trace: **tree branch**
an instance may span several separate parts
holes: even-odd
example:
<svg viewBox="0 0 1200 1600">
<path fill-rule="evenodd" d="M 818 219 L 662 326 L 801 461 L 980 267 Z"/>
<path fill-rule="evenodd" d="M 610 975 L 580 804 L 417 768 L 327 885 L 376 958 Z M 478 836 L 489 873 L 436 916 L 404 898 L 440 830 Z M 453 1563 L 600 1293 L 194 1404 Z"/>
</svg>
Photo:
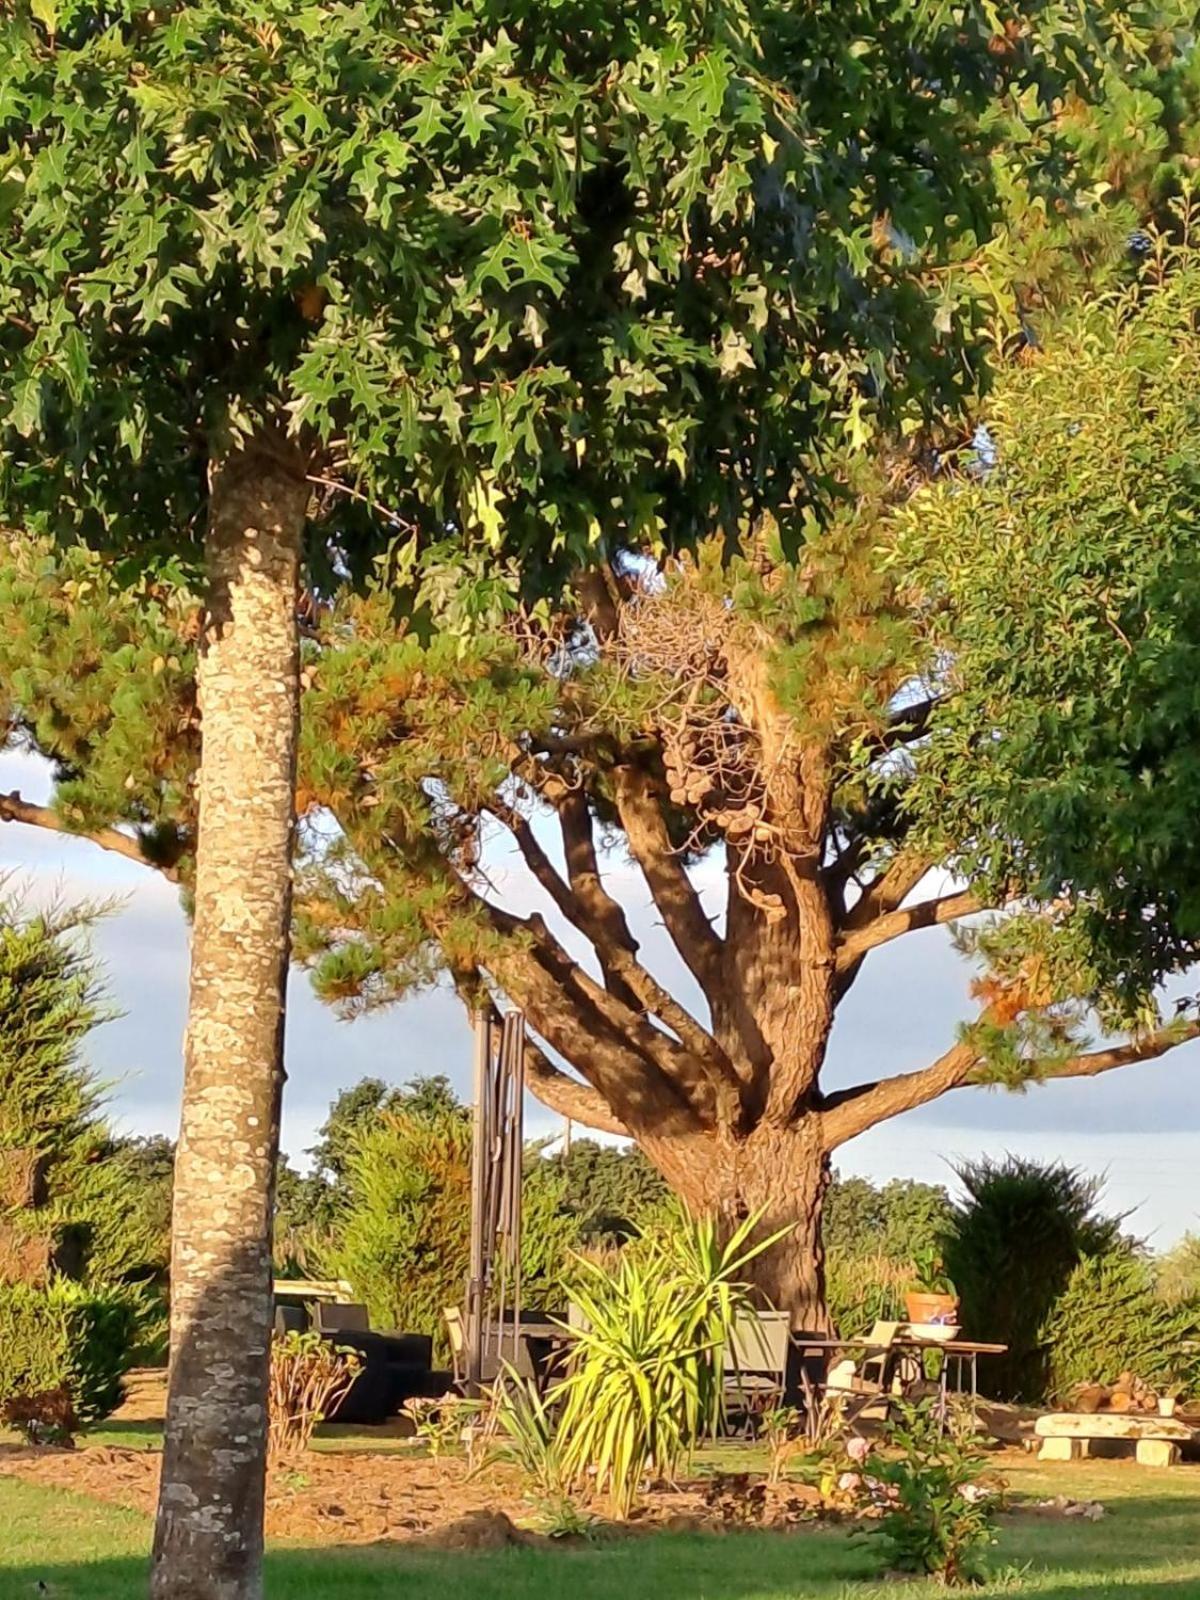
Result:
<svg viewBox="0 0 1200 1600">
<path fill-rule="evenodd" d="M 643 1120 L 654 1112 L 677 1120 L 691 1116 L 710 1122 L 716 1120 L 714 1095 L 703 1066 L 683 1045 L 617 999 L 570 957 L 539 915 L 522 918 L 492 903 L 477 891 L 447 859 L 445 868 L 454 875 L 464 902 L 472 906 L 504 940 L 504 955 L 486 963 L 495 978 L 529 1013 L 533 1024 L 558 1052 L 597 1087 L 624 1123 Z"/>
<path fill-rule="evenodd" d="M 712 1006 L 722 991 L 722 945 L 673 846 L 651 777 L 639 767 L 623 763 L 614 769 L 618 810 L 631 852 L 642 872 L 671 939 Z"/>
<path fill-rule="evenodd" d="M 899 908 L 905 898 L 913 891 L 932 868 L 934 864 L 929 858 L 911 851 L 901 851 L 866 889 L 846 915 L 843 926 L 844 933 L 863 928 L 880 916 Z"/>
<path fill-rule="evenodd" d="M 656 1015 L 703 1067 L 721 1107 L 722 1120 L 734 1125 L 740 1116 L 736 1078 L 720 1046 L 637 959 L 638 947 L 621 906 L 604 888 L 595 852 L 587 798 L 579 788 L 567 792 L 555 802 L 562 831 L 570 884 L 564 882 L 523 815 L 496 798 L 487 807 L 510 830 L 530 870 L 566 919 L 590 940 L 599 960 L 608 992 L 635 1017 Z"/>
<path fill-rule="evenodd" d="M 988 908 L 973 891 L 963 891 L 923 901 L 911 906 L 882 913 L 864 925 L 846 931 L 838 938 L 835 968 L 840 975 L 857 963 L 867 952 L 912 931 L 942 925 Z"/>
<path fill-rule="evenodd" d="M 552 1064 L 544 1052 L 527 1035 L 525 1047 L 525 1075 L 528 1091 L 545 1106 L 572 1121 L 602 1132 L 629 1137 L 629 1130 L 613 1113 L 602 1095 L 595 1089 L 570 1077 Z"/>
<path fill-rule="evenodd" d="M 928 1103 L 953 1089 L 976 1086 L 972 1078 L 980 1058 L 972 1046 L 960 1041 L 927 1068 L 846 1090 L 829 1097 L 821 1113 L 825 1146 L 829 1151 L 881 1122 Z M 1029 1081 L 1036 1083 L 1097 1076 L 1125 1066 L 1158 1058 L 1180 1045 L 1200 1037 L 1200 1018 L 1187 1023 L 1175 1023 L 1121 1045 L 1076 1055 L 1061 1062 L 1033 1063 Z"/>
<path fill-rule="evenodd" d="M 557 805 L 570 884 L 579 903 L 584 907 L 590 936 L 605 971 L 634 997 L 636 1005 L 655 1015 L 676 1034 L 685 1047 L 710 1069 L 709 1076 L 722 1107 L 723 1121 L 737 1122 L 740 1110 L 736 1075 L 722 1047 L 638 960 L 639 944 L 633 935 L 623 907 L 604 887 L 595 850 L 591 811 L 583 790 L 575 789 Z"/>
<path fill-rule="evenodd" d="M 26 801 L 15 791 L 6 795 L 0 794 L 0 821 L 17 822 L 88 841 L 159 873 L 170 881 L 179 882 L 179 874 L 176 868 L 156 863 L 145 855 L 138 838 L 114 828 L 102 828 L 94 830 L 73 830 L 53 809 Z"/>
</svg>

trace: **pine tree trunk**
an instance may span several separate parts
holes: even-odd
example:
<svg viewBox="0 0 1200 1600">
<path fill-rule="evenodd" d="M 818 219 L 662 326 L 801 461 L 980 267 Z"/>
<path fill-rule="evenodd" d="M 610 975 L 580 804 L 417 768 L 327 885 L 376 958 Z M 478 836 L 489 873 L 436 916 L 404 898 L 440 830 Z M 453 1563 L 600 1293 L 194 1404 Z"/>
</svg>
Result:
<svg viewBox="0 0 1200 1600">
<path fill-rule="evenodd" d="M 175 1173 L 171 1279 L 171 1360 L 164 1454 L 151 1579 L 152 1600 L 257 1600 L 261 1596 L 267 1388 L 271 1302 L 271 1219 L 279 1127 L 285 987 L 288 966 L 298 677 L 296 614 L 299 558 L 308 496 L 302 473 L 264 445 L 252 445 L 212 469 L 208 531 L 209 615 L 198 679 L 202 721 L 198 851 L 182 1123 Z"/>
<path fill-rule="evenodd" d="M 764 1127 L 750 1140 L 749 1160 L 740 1180 L 742 1205 L 751 1213 L 760 1213 L 759 1235 L 767 1237 L 786 1229 L 785 1235 L 753 1262 L 753 1282 L 770 1304 L 789 1313 L 792 1331 L 817 1336 L 834 1332 L 826 1297 L 825 1258 L 822 1227 L 825 1196 L 830 1182 L 830 1160 L 809 1126 L 802 1125 L 782 1132 Z"/>
<path fill-rule="evenodd" d="M 730 1232 L 750 1215 L 759 1215 L 758 1236 L 764 1239 L 782 1231 L 783 1236 L 754 1261 L 749 1276 L 768 1304 L 789 1314 L 793 1330 L 819 1336 L 833 1332 L 826 1297 L 822 1222 L 824 1202 L 830 1179 L 830 1165 L 815 1119 L 804 1119 L 783 1129 L 764 1123 L 743 1139 L 698 1134 L 685 1143 L 648 1138 L 639 1142 L 692 1213 L 716 1216 Z"/>
</svg>

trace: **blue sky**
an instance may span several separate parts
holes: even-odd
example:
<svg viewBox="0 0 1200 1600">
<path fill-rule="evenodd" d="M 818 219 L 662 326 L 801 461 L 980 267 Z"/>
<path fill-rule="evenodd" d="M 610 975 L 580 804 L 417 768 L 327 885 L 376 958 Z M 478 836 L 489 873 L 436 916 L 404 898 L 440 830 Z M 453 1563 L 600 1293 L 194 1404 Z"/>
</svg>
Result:
<svg viewBox="0 0 1200 1600">
<path fill-rule="evenodd" d="M 881 1179 L 899 1175 L 950 1183 L 953 1159 L 1010 1151 L 1042 1159 L 1064 1159 L 1108 1176 L 1107 1201 L 1115 1209 L 1132 1211 L 1131 1227 L 1163 1248 L 1189 1229 L 1200 1229 L 1200 1188 L 1194 1175 L 1200 1130 L 1200 1040 L 1155 1063 L 1125 1069 L 1097 1080 L 1034 1087 L 1022 1096 L 987 1090 L 962 1090 L 865 1135 L 838 1153 L 839 1169 Z M 127 1130 L 176 1132 L 187 977 L 187 927 L 174 888 L 147 871 L 81 841 L 0 824 L 0 871 L 15 874 L 33 896 L 120 897 L 120 907 L 100 926 L 95 940 L 120 1017 L 94 1033 L 88 1054 L 97 1070 L 112 1083 L 112 1112 Z M 399 1084 L 416 1073 L 445 1072 L 465 1095 L 471 1076 L 471 1042 L 462 1009 L 452 994 L 437 991 L 353 1024 L 341 1022 L 312 996 L 303 973 L 291 977 L 283 1145 L 295 1157 L 307 1149 L 336 1091 L 368 1073 Z M 871 955 L 834 1031 L 827 1072 L 829 1088 L 924 1065 L 951 1042 L 957 1020 L 969 1014 L 968 971 L 942 929 L 910 935 Z M 606 865 L 610 882 L 631 909 L 631 920 L 656 970 L 688 998 L 690 982 L 653 917 L 648 895 L 632 867 L 615 858 Z M 31 758 L 0 754 L 0 789 L 44 800 L 48 789 L 45 770 Z M 533 905 L 539 892 L 519 878 L 510 858 L 496 855 L 493 871 L 518 901 Z M 530 1133 L 552 1133 L 562 1124 L 533 1102 L 528 1113 Z"/>
</svg>

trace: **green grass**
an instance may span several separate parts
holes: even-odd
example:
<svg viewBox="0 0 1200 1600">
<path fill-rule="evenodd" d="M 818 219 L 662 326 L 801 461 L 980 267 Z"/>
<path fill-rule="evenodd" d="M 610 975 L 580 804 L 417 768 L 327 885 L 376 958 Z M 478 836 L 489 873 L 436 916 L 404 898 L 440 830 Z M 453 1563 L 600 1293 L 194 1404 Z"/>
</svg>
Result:
<svg viewBox="0 0 1200 1600">
<path fill-rule="evenodd" d="M 653 1595 L 654 1600 L 893 1600 L 931 1600 L 946 1593 L 926 1584 L 877 1585 L 871 1544 L 835 1530 L 784 1536 L 741 1534 L 718 1537 L 662 1535 L 571 1550 L 522 1550 L 476 1556 L 434 1556 L 399 1547 L 310 1551 L 286 1548 L 272 1551 L 268 1564 L 268 1600 L 437 1600 L 455 1592 L 479 1600 L 595 1600 Z M 1200 1600 L 1200 1468 L 1163 1473 L 1101 1463 L 1052 1473 L 1023 1468 L 1012 1474 L 1013 1489 L 1022 1496 L 1060 1493 L 1103 1500 L 1110 1513 L 1101 1523 L 1026 1518 L 1006 1519 L 996 1557 L 997 1581 L 974 1593 L 983 1596 L 1019 1594 L 1043 1600 L 1093 1600 L 1118 1594 L 1125 1600 Z M 0 1477 L 0 1600 L 24 1600 L 46 1590 L 58 1600 L 129 1600 L 142 1594 L 149 1529 L 141 1516 Z"/>
</svg>

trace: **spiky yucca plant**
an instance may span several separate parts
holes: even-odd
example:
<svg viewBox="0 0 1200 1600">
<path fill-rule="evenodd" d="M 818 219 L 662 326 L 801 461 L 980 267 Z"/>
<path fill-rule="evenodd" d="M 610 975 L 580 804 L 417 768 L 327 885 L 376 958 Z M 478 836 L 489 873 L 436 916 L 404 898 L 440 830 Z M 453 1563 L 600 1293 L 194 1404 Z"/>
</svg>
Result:
<svg viewBox="0 0 1200 1600">
<path fill-rule="evenodd" d="M 711 1221 L 683 1221 L 628 1248 L 608 1270 L 580 1257 L 574 1297 L 584 1321 L 571 1354 L 568 1374 L 552 1395 L 561 1405 L 557 1437 L 563 1467 L 576 1485 L 594 1474 L 597 1487 L 608 1494 L 617 1517 L 627 1516 L 645 1478 L 659 1476 L 674 1480 L 699 1439 L 717 1430 L 723 1411 L 724 1351 L 736 1319 L 752 1310 L 751 1294 L 742 1277 L 752 1259 L 777 1241 L 773 1238 L 751 1241 L 758 1218 L 749 1218 L 723 1243 Z"/>
</svg>

